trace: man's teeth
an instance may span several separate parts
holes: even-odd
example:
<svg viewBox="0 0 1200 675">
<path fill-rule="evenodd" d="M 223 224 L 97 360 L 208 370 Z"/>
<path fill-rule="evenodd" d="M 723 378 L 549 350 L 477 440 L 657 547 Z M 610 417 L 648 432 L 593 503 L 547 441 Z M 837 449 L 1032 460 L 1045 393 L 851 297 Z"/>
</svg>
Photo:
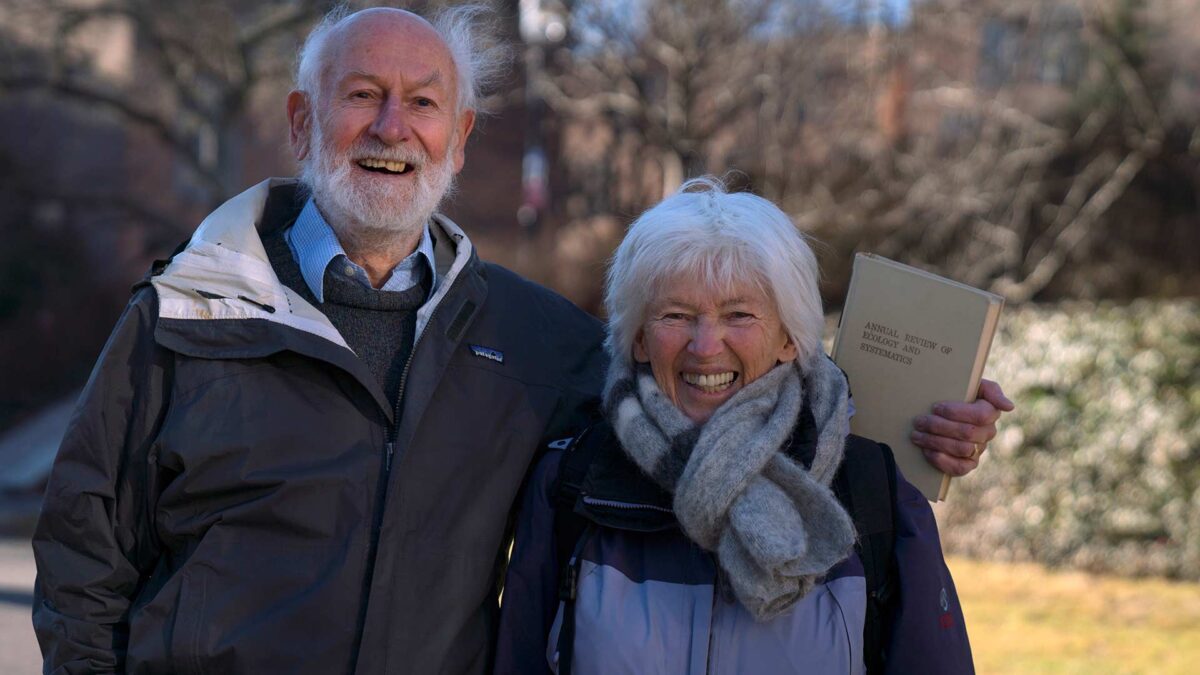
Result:
<svg viewBox="0 0 1200 675">
<path fill-rule="evenodd" d="M 687 383 L 691 385 L 696 386 L 709 393 L 713 393 L 725 389 L 736 379 L 736 372 L 729 371 L 729 372 L 710 374 L 688 373 L 682 373 L 682 379 Z"/>
<path fill-rule="evenodd" d="M 406 162 L 401 162 L 388 160 L 370 159 L 364 159 L 359 161 L 360 165 L 366 168 L 377 169 L 384 169 L 390 172 L 397 173 L 401 173 L 405 171 L 408 166 Z"/>
</svg>

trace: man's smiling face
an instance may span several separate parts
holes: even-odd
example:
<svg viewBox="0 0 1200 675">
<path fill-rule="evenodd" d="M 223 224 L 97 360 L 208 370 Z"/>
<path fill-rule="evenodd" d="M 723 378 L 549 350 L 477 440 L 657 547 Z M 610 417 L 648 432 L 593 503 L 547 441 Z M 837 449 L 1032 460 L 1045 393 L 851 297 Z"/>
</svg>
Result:
<svg viewBox="0 0 1200 675">
<path fill-rule="evenodd" d="M 316 100 L 295 91 L 289 101 L 294 146 L 318 205 L 335 230 L 354 229 L 381 230 L 410 234 L 418 232 L 450 187 L 454 175 L 464 164 L 463 146 L 473 124 L 473 111 L 458 111 L 457 73 L 452 54 L 431 26 L 415 15 L 395 10 L 364 11 L 329 34 L 324 45 Z"/>
</svg>

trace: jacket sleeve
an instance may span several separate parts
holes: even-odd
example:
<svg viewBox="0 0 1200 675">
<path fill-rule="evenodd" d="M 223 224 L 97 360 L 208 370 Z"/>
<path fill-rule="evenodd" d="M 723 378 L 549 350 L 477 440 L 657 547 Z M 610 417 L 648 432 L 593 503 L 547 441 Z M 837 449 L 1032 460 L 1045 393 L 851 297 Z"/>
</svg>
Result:
<svg viewBox="0 0 1200 675">
<path fill-rule="evenodd" d="M 544 344 L 548 364 L 558 385 L 559 398 L 556 410 L 542 431 L 543 440 L 552 441 L 568 437 L 600 419 L 599 398 L 603 387 L 608 358 L 604 346 L 605 331 L 600 321 L 576 307 L 562 297 L 551 294 L 540 294 L 541 314 L 546 320 L 535 334 L 551 336 Z"/>
<path fill-rule="evenodd" d="M 154 343 L 153 326 L 157 314 L 153 291 L 147 288 L 138 293 L 123 314 L 99 357 L 68 427 L 48 481 L 42 511 L 32 542 L 38 571 L 32 621 L 43 653 L 44 672 L 58 674 L 122 672 L 128 636 L 128 614 L 131 601 L 157 558 L 158 548 L 148 519 L 149 483 L 153 470 L 148 452 L 166 409 L 166 390 L 173 356 Z"/>
<path fill-rule="evenodd" d="M 973 661 L 961 607 L 951 575 L 945 563 L 933 511 L 924 495 L 898 475 L 895 553 L 899 586 L 899 598 L 895 606 L 889 639 L 885 672 L 897 675 L 911 673 L 958 675 L 974 673 Z"/>
<path fill-rule="evenodd" d="M 550 452 L 532 470 L 522 497 L 515 529 L 515 537 L 502 597 L 495 675 L 530 675 L 550 672 L 546 657 L 548 637 L 558 602 L 557 588 L 558 576 L 554 537 L 554 514 L 551 487 L 556 478 L 561 452 Z"/>
</svg>

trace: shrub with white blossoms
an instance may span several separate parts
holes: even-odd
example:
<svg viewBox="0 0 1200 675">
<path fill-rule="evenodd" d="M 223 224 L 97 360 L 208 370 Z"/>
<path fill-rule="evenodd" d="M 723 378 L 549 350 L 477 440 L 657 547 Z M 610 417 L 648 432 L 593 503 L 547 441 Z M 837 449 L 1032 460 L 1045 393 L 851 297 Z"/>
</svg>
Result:
<svg viewBox="0 0 1200 675">
<path fill-rule="evenodd" d="M 935 507 L 947 552 L 982 558 L 1031 561 L 1120 574 L 1200 579 L 1200 301 L 1142 301 L 1128 305 L 1071 303 L 1058 306 L 1005 308 L 987 368 L 987 377 L 1000 382 L 1019 408 L 1001 419 L 1000 431 L 975 473 L 952 482 L 948 501 Z"/>
</svg>

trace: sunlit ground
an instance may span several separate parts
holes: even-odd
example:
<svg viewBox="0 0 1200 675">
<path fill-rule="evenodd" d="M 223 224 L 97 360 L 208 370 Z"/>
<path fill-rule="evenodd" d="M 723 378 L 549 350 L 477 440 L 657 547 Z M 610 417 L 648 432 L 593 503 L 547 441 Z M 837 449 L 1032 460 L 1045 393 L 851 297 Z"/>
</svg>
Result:
<svg viewBox="0 0 1200 675">
<path fill-rule="evenodd" d="M 4 675 L 32 675 L 41 671 L 41 661 L 31 622 L 32 591 L 35 572 L 33 558 L 28 541 L 24 539 L 0 538 L 0 672 Z"/>
<path fill-rule="evenodd" d="M 1037 565 L 988 563 L 952 557 L 949 562 L 963 605 L 979 675 L 1008 674 L 1109 674 L 1144 673 L 1192 675 L 1200 671 L 1200 583 L 1183 583 L 1152 579 L 1135 580 L 1065 571 L 1050 571 Z"/>
</svg>

